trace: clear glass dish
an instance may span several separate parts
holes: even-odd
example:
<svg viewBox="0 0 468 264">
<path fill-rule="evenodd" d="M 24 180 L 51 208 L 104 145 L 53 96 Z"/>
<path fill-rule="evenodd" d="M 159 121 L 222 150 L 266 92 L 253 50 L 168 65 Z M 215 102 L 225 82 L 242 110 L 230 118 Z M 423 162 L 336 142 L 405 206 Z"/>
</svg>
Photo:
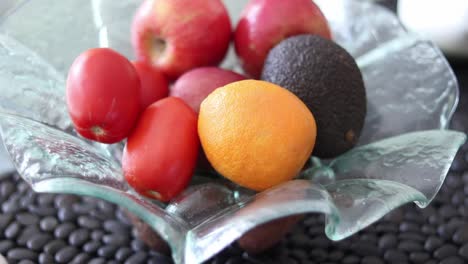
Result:
<svg viewBox="0 0 468 264">
<path fill-rule="evenodd" d="M 462 133 L 445 130 L 458 102 L 458 86 L 450 67 L 438 48 L 428 41 L 422 40 L 406 32 L 391 12 L 379 6 L 363 1 L 325 0 L 316 1 L 330 22 L 335 40 L 355 57 L 364 77 L 368 98 L 368 114 L 359 146 L 331 161 L 321 161 L 315 157 L 311 159 L 313 165 L 294 180 L 258 194 L 241 188 L 223 180 L 197 174 L 188 190 L 167 205 L 151 201 L 135 193 L 124 180 L 119 162 L 122 145 L 102 145 L 83 140 L 74 133 L 65 104 L 65 78 L 68 68 L 75 57 L 86 49 L 99 46 L 112 47 L 133 59 L 129 41 L 130 23 L 134 11 L 141 0 L 71 0 L 65 1 L 43 0 L 31 0 L 26 2 L 12 14 L 0 20 L 0 118 L 1 134 L 8 152 L 20 175 L 38 192 L 68 193 L 98 197 L 124 207 L 147 223 L 169 244 L 175 263 L 199 263 L 208 259 L 253 228 L 269 221 L 287 216 L 313 212 L 325 213 L 326 217 L 325 233 L 332 240 L 344 239 L 371 224 L 398 206 L 412 201 L 422 208 L 434 198 L 443 182 L 454 156 L 467 137 Z M 232 16 L 234 25 L 246 0 L 224 0 Z M 222 66 L 239 70 L 232 49 Z"/>
</svg>

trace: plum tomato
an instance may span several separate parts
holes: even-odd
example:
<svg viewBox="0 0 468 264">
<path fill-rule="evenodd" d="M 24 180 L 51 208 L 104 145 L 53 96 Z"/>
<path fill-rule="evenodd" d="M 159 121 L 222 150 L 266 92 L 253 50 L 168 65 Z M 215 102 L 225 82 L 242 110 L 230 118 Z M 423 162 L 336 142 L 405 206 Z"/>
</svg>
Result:
<svg viewBox="0 0 468 264">
<path fill-rule="evenodd" d="M 142 113 L 135 128 L 127 140 L 122 159 L 122 167 L 127 182 L 139 193 L 145 196 L 165 202 L 169 201 L 185 189 L 191 179 L 195 167 L 200 146 L 197 129 L 197 115 L 187 104 L 177 97 L 167 97 L 152 104 Z"/>
<path fill-rule="evenodd" d="M 66 99 L 69 113 L 72 121 L 77 132 L 85 138 L 108 144 L 118 142 L 126 138 L 133 128 L 140 112 L 140 102 L 139 91 L 140 81 L 137 73 L 131 62 L 117 52 L 107 48 L 95 48 L 84 52 L 75 60 L 70 69 L 67 80 L 66 89 Z"/>
<path fill-rule="evenodd" d="M 167 80 L 165 76 L 155 68 L 141 61 L 134 61 L 133 64 L 140 78 L 140 84 L 141 82 L 140 91 L 141 109 L 142 111 L 148 107 L 148 106 L 157 101 L 168 96 L 169 92 L 169 85 Z"/>
</svg>

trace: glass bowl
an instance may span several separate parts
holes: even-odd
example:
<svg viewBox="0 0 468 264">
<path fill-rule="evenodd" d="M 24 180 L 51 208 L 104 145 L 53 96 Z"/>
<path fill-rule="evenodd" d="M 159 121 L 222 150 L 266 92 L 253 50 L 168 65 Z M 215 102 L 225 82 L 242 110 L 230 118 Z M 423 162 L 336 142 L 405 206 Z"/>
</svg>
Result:
<svg viewBox="0 0 468 264">
<path fill-rule="evenodd" d="M 442 184 L 453 159 L 466 137 L 463 133 L 445 130 L 456 107 L 458 96 L 457 82 L 447 62 L 437 47 L 406 32 L 392 13 L 384 8 L 365 1 L 324 0 L 316 1 L 329 20 L 335 40 L 354 56 L 363 74 L 368 98 L 368 113 L 359 146 L 332 160 L 322 161 L 312 156 L 311 166 L 294 180 L 260 193 L 255 193 L 208 174 L 197 173 L 191 185 L 185 192 L 168 204 L 151 201 L 135 193 L 125 182 L 120 165 L 122 144 L 104 145 L 91 142 L 77 136 L 72 127 L 65 104 L 65 78 L 68 68 L 75 57 L 86 49 L 99 46 L 113 48 L 133 59 L 129 38 L 132 15 L 140 0 L 71 0 L 65 1 L 43 0 L 29 0 L 0 22 L 0 122 L 2 138 L 13 163 L 21 176 L 36 192 L 66 193 L 93 196 L 118 204 L 145 222 L 167 242 L 176 263 L 199 263 L 208 259 L 250 230 L 270 221 L 293 215 L 315 212 L 326 214 L 325 234 L 332 240 L 344 239 L 371 224 L 398 206 L 412 201 L 423 208 L 434 198 Z M 225 0 L 235 25 L 246 0 Z M 222 66 L 239 70 L 232 48 Z"/>
</svg>

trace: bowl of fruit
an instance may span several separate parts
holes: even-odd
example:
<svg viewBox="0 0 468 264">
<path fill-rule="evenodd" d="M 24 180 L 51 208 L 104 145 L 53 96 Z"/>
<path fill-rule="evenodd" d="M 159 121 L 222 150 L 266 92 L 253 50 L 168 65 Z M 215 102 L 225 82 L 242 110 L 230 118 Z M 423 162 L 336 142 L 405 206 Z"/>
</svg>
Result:
<svg viewBox="0 0 468 264">
<path fill-rule="evenodd" d="M 465 141 L 465 134 L 445 129 L 458 103 L 458 85 L 448 63 L 436 46 L 405 31 L 393 13 L 381 7 L 365 1 L 256 0 L 244 1 L 224 0 L 69 1 L 29 0 L 1 21 L 0 50 L 0 125 L 3 142 L 19 174 L 37 192 L 67 193 L 97 197 L 118 204 L 131 214 L 144 239 L 154 246 L 167 248 L 176 263 L 201 263 L 236 241 L 247 251 L 257 252 L 272 246 L 306 213 L 324 213 L 326 218 L 325 233 L 332 240 L 344 239 L 371 224 L 395 208 L 411 201 L 424 208 L 435 197 L 459 148 Z"/>
</svg>

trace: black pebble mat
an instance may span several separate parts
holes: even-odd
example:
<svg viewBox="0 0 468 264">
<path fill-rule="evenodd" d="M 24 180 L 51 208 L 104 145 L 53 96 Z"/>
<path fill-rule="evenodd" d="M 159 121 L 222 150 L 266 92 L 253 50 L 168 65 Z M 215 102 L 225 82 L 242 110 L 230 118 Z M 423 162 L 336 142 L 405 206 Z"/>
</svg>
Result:
<svg viewBox="0 0 468 264">
<path fill-rule="evenodd" d="M 249 255 L 233 244 L 206 263 L 219 264 L 251 263 L 253 264 L 274 263 L 286 264 L 313 263 L 373 264 L 390 263 L 459 264 L 468 263 L 468 144 L 465 144 L 457 156 L 443 186 L 433 202 L 423 210 L 412 204 L 408 204 L 393 211 L 377 222 L 358 233 L 342 241 L 332 243 L 324 234 L 324 216 L 315 214 L 309 215 L 286 237 L 277 246 L 259 255 Z M 141 263 L 158 264 L 173 263 L 170 257 L 150 249 L 136 237 L 136 233 L 125 213 L 115 205 L 94 198 L 65 195 L 38 194 L 32 191 L 29 186 L 16 175 L 0 179 L 0 254 L 4 256 L 10 264 L 17 263 L 119 263 L 134 264 Z M 461 96 L 459 106 L 450 128 L 468 133 L 468 62 L 454 63 L 455 71 L 460 80 Z"/>
</svg>

